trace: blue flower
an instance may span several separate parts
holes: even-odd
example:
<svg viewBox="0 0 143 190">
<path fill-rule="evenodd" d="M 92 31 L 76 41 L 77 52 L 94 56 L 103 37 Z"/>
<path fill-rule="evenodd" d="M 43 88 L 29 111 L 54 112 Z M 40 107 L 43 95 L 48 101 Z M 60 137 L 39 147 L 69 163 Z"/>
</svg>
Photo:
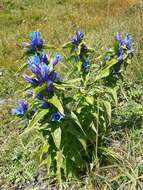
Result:
<svg viewBox="0 0 143 190">
<path fill-rule="evenodd" d="M 31 111 L 33 114 L 37 111 L 36 107 L 35 109 L 34 107 Z"/>
<path fill-rule="evenodd" d="M 122 36 L 117 32 L 115 36 L 116 41 L 121 45 L 123 45 L 123 43 Z"/>
<path fill-rule="evenodd" d="M 42 106 L 42 107 L 47 108 L 51 107 L 50 106 L 45 100 L 41 100 L 41 102 L 40 102 Z"/>
<path fill-rule="evenodd" d="M 36 80 L 37 80 L 38 84 L 42 84 L 41 83 L 46 81 L 48 78 L 48 77 L 50 70 L 49 66 L 45 64 L 46 63 L 40 61 L 40 58 L 36 55 L 31 57 L 30 58 L 28 62 L 29 67 L 33 74 L 34 73 L 36 75 L 36 79 L 33 79 Z M 27 79 L 28 78 L 24 79 L 28 81 L 29 80 L 30 83 L 34 82 L 33 80 L 32 82 L 33 78 L 32 80 L 28 79 Z"/>
<path fill-rule="evenodd" d="M 50 76 L 49 74 L 49 79 L 53 81 L 57 80 L 60 81 L 61 81 L 61 79 L 58 75 L 56 71 L 51 71 Z"/>
<path fill-rule="evenodd" d="M 57 65 L 58 63 L 62 58 L 62 56 L 60 54 L 56 53 L 55 53 L 53 61 L 53 66 Z"/>
<path fill-rule="evenodd" d="M 46 90 L 47 92 L 51 92 L 53 88 L 53 81 L 49 79 L 47 82 Z"/>
<path fill-rule="evenodd" d="M 43 99 L 43 95 L 41 93 L 37 93 L 35 97 L 38 99 L 42 100 Z"/>
<path fill-rule="evenodd" d="M 56 121 L 60 121 L 63 117 L 60 112 L 56 112 L 54 113 L 53 113 L 51 117 L 51 121 L 56 122 Z"/>
<path fill-rule="evenodd" d="M 76 33 L 71 39 L 72 43 L 77 44 L 81 42 L 84 36 L 84 33 L 80 31 L 76 31 Z"/>
<path fill-rule="evenodd" d="M 36 53 L 35 55 L 31 56 L 30 57 L 28 60 L 28 65 L 33 65 L 31 64 L 38 65 L 41 63 L 41 62 L 39 57 Z"/>
<path fill-rule="evenodd" d="M 116 33 L 115 38 L 118 44 L 117 51 L 116 53 L 118 61 L 121 62 L 123 59 L 124 51 L 123 50 L 123 46 L 122 48 L 123 44 L 123 41 L 121 35 L 118 34 L 120 33 Z"/>
<path fill-rule="evenodd" d="M 36 51 L 37 49 L 41 49 L 43 45 L 43 41 L 39 32 L 35 31 L 31 32 L 30 31 L 29 37 L 30 35 L 30 50 L 32 51 Z"/>
<path fill-rule="evenodd" d="M 88 60 L 85 60 L 82 65 L 82 68 L 86 73 L 89 69 L 90 65 Z"/>
<path fill-rule="evenodd" d="M 40 65 L 40 76 L 39 76 L 42 80 L 43 82 L 47 81 L 49 73 L 50 73 L 50 69 L 47 65 L 43 63 L 43 64 Z M 37 74 L 38 76 L 38 73 Z"/>
<path fill-rule="evenodd" d="M 14 109 L 12 109 L 12 113 L 18 116 L 21 116 L 25 114 L 28 108 L 28 106 L 27 102 L 26 102 L 23 100 L 19 100 L 18 103 L 17 107 Z"/>
<path fill-rule="evenodd" d="M 23 75 L 23 77 L 27 82 L 32 84 L 33 85 L 38 85 L 38 81 L 35 79 L 34 79 L 31 77 L 27 75 Z"/>
<path fill-rule="evenodd" d="M 121 44 L 120 45 L 119 43 L 118 48 L 116 53 L 118 61 L 121 62 L 123 59 L 124 52 Z"/>
<path fill-rule="evenodd" d="M 28 61 L 28 65 L 31 71 L 35 74 L 40 74 L 40 66 L 41 62 L 39 57 L 36 53 L 36 55 L 30 57 Z"/>
<path fill-rule="evenodd" d="M 133 50 L 132 39 L 128 33 L 125 33 L 125 36 L 123 40 L 121 36 L 121 34 L 120 36 L 118 32 L 115 37 L 115 38 L 118 43 L 118 48 L 116 53 L 118 61 L 121 62 L 123 59 L 124 52 L 123 47 L 124 46 L 130 51 L 128 52 L 130 56 L 130 54 L 135 50 Z"/>
<path fill-rule="evenodd" d="M 77 47 L 81 41 L 82 41 L 84 36 L 83 32 L 77 31 L 76 30 L 76 34 L 71 38 L 72 45 L 73 45 L 71 52 L 72 50 L 72 52 L 77 50 Z"/>
<path fill-rule="evenodd" d="M 133 51 L 132 39 L 128 33 L 125 33 L 124 43 L 127 49 L 132 51 L 131 52 Z"/>
<path fill-rule="evenodd" d="M 45 52 L 41 52 L 41 61 L 47 64 L 48 64 L 49 61 L 47 56 Z"/>
</svg>

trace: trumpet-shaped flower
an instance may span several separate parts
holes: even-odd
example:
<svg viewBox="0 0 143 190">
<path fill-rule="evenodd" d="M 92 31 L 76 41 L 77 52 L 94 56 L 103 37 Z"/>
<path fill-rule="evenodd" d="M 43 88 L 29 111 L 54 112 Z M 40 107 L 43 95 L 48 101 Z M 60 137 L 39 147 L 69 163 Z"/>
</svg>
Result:
<svg viewBox="0 0 143 190">
<path fill-rule="evenodd" d="M 121 35 L 118 33 L 116 33 L 115 38 L 118 44 L 117 51 L 116 53 L 118 61 L 121 62 L 123 59 L 124 51 L 123 50 L 123 46 L 122 48 L 123 44 L 123 41 Z"/>
<path fill-rule="evenodd" d="M 39 92 L 40 93 L 37 93 L 35 97 L 38 99 L 42 100 L 43 98 L 43 94 Z"/>
<path fill-rule="evenodd" d="M 81 42 L 84 36 L 83 32 L 79 31 L 76 31 L 76 33 L 71 39 L 72 43 L 77 44 Z"/>
<path fill-rule="evenodd" d="M 25 80 L 26 81 L 31 84 L 33 85 L 37 85 L 38 83 L 39 82 L 35 79 L 34 79 L 31 77 L 27 75 L 23 75 L 23 77 Z"/>
<path fill-rule="evenodd" d="M 31 32 L 30 31 L 29 37 L 30 35 L 30 50 L 32 51 L 36 51 L 36 49 L 41 49 L 43 45 L 43 41 L 39 32 L 35 31 Z"/>
<path fill-rule="evenodd" d="M 43 64 L 40 65 L 40 76 L 39 76 L 42 81 L 45 82 L 48 78 L 49 72 L 50 74 L 50 69 L 47 65 L 43 63 Z M 38 73 L 37 74 L 38 76 Z"/>
<path fill-rule="evenodd" d="M 49 108 L 50 106 L 45 100 L 41 100 L 41 104 L 43 108 Z"/>
<path fill-rule="evenodd" d="M 49 76 L 49 79 L 53 81 L 57 80 L 60 81 L 61 81 L 61 79 L 58 75 L 56 71 L 52 71 Z"/>
<path fill-rule="evenodd" d="M 46 90 L 47 92 L 51 92 L 53 88 L 53 81 L 49 79 L 47 82 Z"/>
<path fill-rule="evenodd" d="M 44 63 L 48 64 L 49 61 L 47 56 L 45 52 L 41 52 L 41 61 Z"/>
<path fill-rule="evenodd" d="M 131 51 L 132 53 L 133 49 L 132 39 L 128 33 L 125 33 L 124 43 L 127 49 Z"/>
<path fill-rule="evenodd" d="M 121 45 L 123 45 L 123 41 L 121 35 L 117 32 L 115 36 L 116 41 Z"/>
<path fill-rule="evenodd" d="M 82 32 L 78 31 L 76 31 L 76 34 L 71 38 L 72 46 L 73 44 L 71 52 L 72 51 L 73 52 L 77 50 L 77 47 L 82 40 L 83 40 L 84 34 Z"/>
<path fill-rule="evenodd" d="M 61 113 L 60 112 L 57 112 L 53 113 L 51 117 L 51 121 L 56 122 L 56 121 L 60 121 L 63 117 Z"/>
<path fill-rule="evenodd" d="M 60 54 L 56 53 L 55 53 L 53 61 L 53 66 L 57 65 L 58 63 L 62 58 L 62 56 Z"/>
<path fill-rule="evenodd" d="M 19 100 L 18 103 L 17 107 L 14 109 L 12 109 L 12 113 L 18 116 L 21 116 L 25 114 L 27 110 L 28 106 L 27 102 L 23 100 Z"/>
<path fill-rule="evenodd" d="M 118 32 L 115 37 L 115 38 L 118 43 L 118 48 L 116 54 L 119 62 L 121 62 L 123 59 L 124 52 L 123 47 L 124 46 L 129 50 L 129 54 L 133 52 L 134 50 L 133 51 L 132 39 L 128 33 L 125 33 L 125 36 L 123 40 L 121 36 Z"/>
<path fill-rule="evenodd" d="M 29 64 L 27 65 L 33 65 L 31 64 L 38 65 L 41 63 L 39 56 L 36 54 L 34 56 L 30 56 L 30 58 L 29 58 L 27 63 Z"/>
</svg>

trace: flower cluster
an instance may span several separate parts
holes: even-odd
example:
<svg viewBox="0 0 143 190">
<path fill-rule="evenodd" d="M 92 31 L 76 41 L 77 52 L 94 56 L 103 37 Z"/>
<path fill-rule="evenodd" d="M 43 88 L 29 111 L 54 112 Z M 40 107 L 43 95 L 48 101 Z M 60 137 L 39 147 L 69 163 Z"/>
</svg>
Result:
<svg viewBox="0 0 143 190">
<path fill-rule="evenodd" d="M 128 33 L 125 33 L 125 36 L 123 40 L 122 36 L 118 33 L 116 33 L 115 40 L 116 38 L 117 46 L 117 50 L 116 52 L 117 58 L 119 62 L 123 61 L 124 51 L 126 49 L 128 50 L 128 54 L 130 54 L 134 51 L 133 48 L 132 39 Z"/>
<path fill-rule="evenodd" d="M 22 46 L 26 48 L 28 53 L 33 53 L 38 51 L 42 49 L 43 47 L 43 45 L 44 43 L 40 33 L 36 31 L 32 31 L 34 32 L 30 32 L 29 36 L 30 40 L 30 42 L 26 43 L 28 42 L 24 42 L 23 41 Z"/>
<path fill-rule="evenodd" d="M 52 122 L 60 121 L 63 117 L 61 113 L 60 112 L 56 112 L 52 114 L 51 119 Z"/>
<path fill-rule="evenodd" d="M 27 92 L 29 97 L 31 97 L 34 93 L 33 94 L 34 90 L 38 87 L 42 87 L 44 84 L 44 88 L 41 89 L 40 92 L 36 93 L 34 98 L 40 100 L 39 104 L 36 104 L 34 108 L 32 109 L 32 113 L 35 113 L 39 106 L 42 106 L 42 108 L 50 108 L 51 106 L 50 104 L 46 102 L 46 97 L 47 97 L 49 93 L 53 92 L 53 83 L 57 81 L 61 81 L 61 79 L 58 75 L 54 68 L 59 62 L 62 58 L 60 54 L 56 52 L 53 56 L 54 57 L 48 56 L 47 56 L 45 52 L 43 50 L 43 40 L 41 37 L 40 33 L 35 31 L 30 33 L 30 42 L 25 44 L 28 44 L 28 51 L 29 51 L 33 52 L 31 56 L 28 58 L 27 65 L 32 74 L 31 76 L 27 75 L 28 74 L 23 75 L 24 78 L 26 82 L 27 82 L 31 85 L 31 89 Z M 12 113 L 18 116 L 21 116 L 25 114 L 28 110 L 28 104 L 23 100 L 22 100 L 18 102 L 18 106 L 14 109 L 13 108 Z M 60 119 L 56 116 L 54 120 L 52 116 L 52 121 L 55 121 Z"/>
<path fill-rule="evenodd" d="M 82 42 L 84 35 L 84 33 L 80 31 L 76 31 L 76 34 L 71 38 L 72 46 L 72 51 L 76 51 L 78 47 L 78 45 Z"/>
<path fill-rule="evenodd" d="M 26 112 L 28 108 L 28 105 L 26 101 L 24 100 L 19 100 L 18 103 L 17 107 L 14 109 L 12 109 L 12 113 L 18 116 L 23 116 Z"/>
<path fill-rule="evenodd" d="M 110 61 L 114 59 L 115 63 L 111 68 L 110 71 L 111 76 L 112 76 L 117 79 L 122 74 L 123 70 L 122 68 L 126 65 L 127 61 L 126 60 L 131 58 L 133 55 L 133 50 L 134 52 L 133 45 L 133 44 L 131 36 L 127 33 L 125 33 L 124 38 L 121 34 L 117 33 L 116 32 L 115 39 L 115 43 L 114 48 L 110 48 L 103 57 L 101 55 L 100 64 L 102 68 L 110 63 Z"/>
<path fill-rule="evenodd" d="M 29 68 L 35 76 L 33 77 L 26 75 L 24 75 L 24 79 L 28 82 L 35 86 L 42 85 L 44 83 L 46 83 L 46 91 L 48 92 L 52 91 L 53 83 L 55 81 L 60 79 L 55 71 L 51 69 L 49 65 L 47 65 L 48 63 L 48 58 L 47 58 L 45 53 L 41 52 L 43 53 L 41 54 L 45 56 L 40 59 L 39 57 L 36 53 L 35 55 L 30 57 L 28 61 L 28 66 Z M 58 63 L 60 59 L 59 60 L 60 54 L 58 57 L 57 54 L 54 56 L 53 65 L 51 66 L 54 66 Z M 56 64 L 55 63 L 56 61 Z"/>
<path fill-rule="evenodd" d="M 89 49 L 85 43 L 84 41 L 83 43 L 84 33 L 80 31 L 77 31 L 75 35 L 71 38 L 72 47 L 71 52 L 72 52 L 76 53 L 77 57 L 77 60 L 82 62 L 81 69 L 82 71 L 86 73 L 88 72 L 90 67 L 89 54 L 90 50 Z"/>
</svg>

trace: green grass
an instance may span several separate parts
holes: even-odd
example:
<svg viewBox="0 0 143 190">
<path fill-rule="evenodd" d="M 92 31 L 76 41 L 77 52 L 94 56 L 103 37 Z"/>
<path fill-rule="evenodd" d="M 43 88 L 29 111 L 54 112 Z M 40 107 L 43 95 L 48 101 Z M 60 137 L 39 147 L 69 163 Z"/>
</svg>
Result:
<svg viewBox="0 0 143 190">
<path fill-rule="evenodd" d="M 36 174 L 37 170 L 36 165 L 36 160 L 31 161 L 27 160 L 31 150 L 25 151 L 21 148 L 22 146 L 19 140 L 19 136 L 21 129 L 19 122 L 12 121 L 10 110 L 14 105 L 24 87 L 24 83 L 22 77 L 15 74 L 19 66 L 24 62 L 21 58 L 23 53 L 19 46 L 23 41 L 27 41 L 29 32 L 39 29 L 43 37 L 48 44 L 53 44 L 58 47 L 64 42 L 66 42 L 76 29 L 80 29 L 85 32 L 87 40 L 91 46 L 95 46 L 97 56 L 111 46 L 116 32 L 129 32 L 133 37 L 135 49 L 135 55 L 132 63 L 126 73 L 126 80 L 120 98 L 121 100 L 113 115 L 112 133 L 108 140 L 110 145 L 111 152 L 108 153 L 112 160 L 114 155 L 116 159 L 115 165 L 101 167 L 96 162 L 96 168 L 81 180 L 72 184 L 63 184 L 66 186 L 73 186 L 74 189 L 101 189 L 123 189 L 123 185 L 128 189 L 134 190 L 138 188 L 143 189 L 143 152 L 142 147 L 143 143 L 142 139 L 143 133 L 143 122 L 142 118 L 143 112 L 143 70 L 142 66 L 143 58 L 143 5 L 142 0 L 85 0 L 82 1 L 76 0 L 3 0 L 0 3 L 0 72 L 3 72 L 0 76 L 0 99 L 5 101 L 0 107 L 0 142 L 1 146 L 0 155 L 0 170 L 2 171 L 0 175 L 0 186 L 3 185 L 3 189 L 9 190 L 13 185 L 15 190 L 21 183 L 25 184 L 24 179 L 32 179 L 36 175 L 40 176 L 40 174 Z M 32 190 L 32 185 L 28 188 Z M 21 152 L 25 152 L 23 156 Z"/>
</svg>

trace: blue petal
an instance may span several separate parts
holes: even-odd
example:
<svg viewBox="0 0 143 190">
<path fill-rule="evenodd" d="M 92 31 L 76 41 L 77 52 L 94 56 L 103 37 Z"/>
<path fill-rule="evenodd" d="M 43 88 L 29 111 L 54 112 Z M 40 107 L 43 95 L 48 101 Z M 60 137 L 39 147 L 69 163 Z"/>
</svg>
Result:
<svg viewBox="0 0 143 190">
<path fill-rule="evenodd" d="M 20 115 L 24 115 L 27 110 L 28 106 L 27 102 L 26 102 L 23 100 L 19 100 L 18 103 L 17 107 L 14 109 L 12 109 L 12 113 L 18 116 Z"/>
<path fill-rule="evenodd" d="M 53 61 L 53 65 L 54 67 L 57 63 L 58 65 L 58 63 L 62 58 L 62 56 L 60 54 L 56 53 L 55 53 Z"/>
<path fill-rule="evenodd" d="M 31 65 L 32 64 L 39 65 L 41 61 L 40 60 L 39 56 L 37 54 L 35 55 L 30 57 L 28 61 L 28 64 Z"/>
<path fill-rule="evenodd" d="M 60 112 L 57 112 L 53 113 L 51 117 L 51 121 L 55 122 L 61 120 L 63 117 Z"/>
<path fill-rule="evenodd" d="M 53 88 L 53 81 L 49 80 L 48 79 L 47 84 L 46 91 L 49 92 L 51 92 Z"/>
<path fill-rule="evenodd" d="M 49 62 L 47 56 L 45 52 L 41 52 L 41 61 L 47 64 Z"/>
<path fill-rule="evenodd" d="M 45 108 L 49 108 L 50 106 L 45 100 L 41 100 L 41 105 Z"/>
<path fill-rule="evenodd" d="M 37 83 L 36 79 L 34 79 L 27 75 L 24 75 L 23 78 L 28 82 L 34 85 L 37 85 Z"/>
<path fill-rule="evenodd" d="M 45 64 L 43 64 L 40 66 L 41 72 L 40 73 L 41 77 L 44 81 L 48 79 L 49 72 L 50 68 Z"/>
</svg>

